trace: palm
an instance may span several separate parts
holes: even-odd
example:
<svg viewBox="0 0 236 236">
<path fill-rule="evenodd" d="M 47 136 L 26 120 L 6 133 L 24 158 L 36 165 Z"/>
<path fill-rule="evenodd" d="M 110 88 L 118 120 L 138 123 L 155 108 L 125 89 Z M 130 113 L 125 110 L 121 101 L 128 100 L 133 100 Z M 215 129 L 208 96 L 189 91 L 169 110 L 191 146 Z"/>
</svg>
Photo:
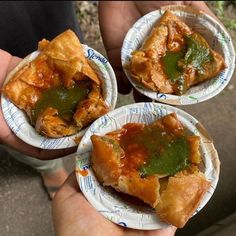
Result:
<svg viewBox="0 0 236 236">
<path fill-rule="evenodd" d="M 59 235 L 67 236 L 72 235 L 101 236 L 108 236 L 112 235 L 119 236 L 131 235 L 150 236 L 173 236 L 175 231 L 175 227 L 169 227 L 165 229 L 161 230 L 143 231 L 134 230 L 121 227 L 105 219 L 101 214 L 96 211 L 94 207 L 89 204 L 83 196 L 79 189 L 74 172 L 70 176 L 66 182 L 58 192 L 55 197 L 53 201 L 53 216 L 56 233 L 56 235 L 61 236 Z"/>
<path fill-rule="evenodd" d="M 76 150 L 74 148 L 70 149 L 66 149 L 54 151 L 48 151 L 37 148 L 35 148 L 25 143 L 15 136 L 10 129 L 7 124 L 3 116 L 2 110 L 0 104 L 0 130 L 1 128 L 0 137 L 0 141 L 9 146 L 25 154 L 36 157 L 40 159 L 52 159 L 58 157 L 64 156 L 74 151 Z M 20 58 L 11 56 L 10 54 L 2 50 L 0 50 L 0 90 L 2 87 L 7 74 L 18 64 L 21 59 Z"/>
<path fill-rule="evenodd" d="M 126 33 L 136 20 L 142 16 L 138 11 L 134 3 L 130 1 L 123 1 L 121 2 L 101 2 L 99 5 L 99 19 L 101 31 L 103 39 L 107 52 L 109 59 L 116 73 L 119 91 L 122 93 L 130 93 L 131 88 L 128 82 L 125 78 L 122 72 L 120 57 L 121 47 Z"/>
</svg>

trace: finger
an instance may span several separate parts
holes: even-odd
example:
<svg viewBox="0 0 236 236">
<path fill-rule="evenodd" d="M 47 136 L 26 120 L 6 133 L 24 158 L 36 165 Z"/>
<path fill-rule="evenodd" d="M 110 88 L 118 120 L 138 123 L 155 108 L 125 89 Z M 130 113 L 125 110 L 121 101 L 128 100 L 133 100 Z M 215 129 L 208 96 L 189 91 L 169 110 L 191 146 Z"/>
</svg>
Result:
<svg viewBox="0 0 236 236">
<path fill-rule="evenodd" d="M 0 79 L 1 81 L 5 78 L 7 71 L 8 66 L 11 60 L 11 56 L 12 57 L 10 53 L 9 55 L 9 53 L 5 51 L 0 49 Z"/>
<path fill-rule="evenodd" d="M 131 229 L 127 228 L 126 230 L 126 234 L 124 235 L 129 236 L 138 236 L 136 235 L 143 236 L 174 236 L 177 229 L 176 227 L 172 226 L 168 226 L 168 227 L 156 230 L 142 231 L 134 229 Z"/>
<path fill-rule="evenodd" d="M 133 89 L 133 97 L 136 103 L 137 102 L 152 102 L 152 99 L 142 94 L 135 89 Z"/>
<path fill-rule="evenodd" d="M 18 65 L 21 60 L 22 62 L 22 58 L 16 57 L 17 56 L 12 56 L 11 60 L 8 67 L 6 74 L 7 72 L 7 74 L 12 70 Z"/>
<path fill-rule="evenodd" d="M 111 49 L 107 51 L 107 54 L 111 64 L 113 67 L 114 71 L 116 75 L 117 83 L 118 87 L 118 91 L 123 94 L 127 94 L 131 92 L 132 87 L 130 83 L 124 73 L 122 68 L 120 56 L 120 48 L 116 48 L 118 49 Z"/>
<path fill-rule="evenodd" d="M 184 1 L 135 1 L 135 4 L 141 15 L 144 15 L 150 12 L 158 9 L 164 6 L 173 5 L 182 5 Z"/>
<path fill-rule="evenodd" d="M 104 45 L 107 51 L 113 48 L 121 48 L 123 40 L 126 34 L 129 29 L 135 22 L 140 16 L 140 15 L 133 1 L 100 1 L 98 6 L 99 14 L 99 23 Z"/>
<path fill-rule="evenodd" d="M 0 49 L 0 87 L 1 87 L 5 79 L 7 74 L 19 63 L 21 59 L 17 57 L 13 57 L 12 55 L 5 51 Z"/>
<path fill-rule="evenodd" d="M 81 191 L 80 190 L 78 183 L 76 179 L 76 175 L 74 170 L 69 176 L 62 186 L 61 187 L 57 192 L 54 198 L 57 202 L 58 200 L 63 201 L 65 199 L 66 199 L 74 194 L 76 194 Z"/>
<path fill-rule="evenodd" d="M 130 92 L 132 88 L 130 84 L 122 71 L 121 58 L 121 49 L 124 38 L 126 34 L 129 29 L 133 24 L 140 16 L 133 1 L 100 1 L 99 4 L 99 22 L 104 45 L 106 49 L 109 61 L 115 70 L 117 79 L 118 89 L 120 93 L 126 94 Z M 126 16 L 124 19 L 124 15 Z"/>
<path fill-rule="evenodd" d="M 169 226 L 169 227 L 159 230 L 158 234 L 154 235 L 157 236 L 174 236 L 177 229 L 177 228 L 173 226 Z"/>
<path fill-rule="evenodd" d="M 199 10 L 203 11 L 214 18 L 219 22 L 221 23 L 214 13 L 213 13 L 204 1 L 189 1 L 191 2 L 190 5 L 191 6 L 192 6 Z"/>
<path fill-rule="evenodd" d="M 173 226 L 170 226 L 159 230 L 155 230 L 153 233 L 153 234 L 148 235 L 151 236 L 174 236 L 177 229 L 177 228 Z"/>
<path fill-rule="evenodd" d="M 80 192 L 80 189 L 76 178 L 76 174 L 74 170 L 69 176 L 63 185 L 62 184 L 61 190 L 67 193 L 69 194 L 67 195 L 70 195 L 74 193 Z"/>
<path fill-rule="evenodd" d="M 119 93 L 124 94 L 128 94 L 130 93 L 132 89 L 132 85 L 131 85 L 123 71 L 114 68 L 114 69 L 116 76 L 118 89 Z"/>
</svg>

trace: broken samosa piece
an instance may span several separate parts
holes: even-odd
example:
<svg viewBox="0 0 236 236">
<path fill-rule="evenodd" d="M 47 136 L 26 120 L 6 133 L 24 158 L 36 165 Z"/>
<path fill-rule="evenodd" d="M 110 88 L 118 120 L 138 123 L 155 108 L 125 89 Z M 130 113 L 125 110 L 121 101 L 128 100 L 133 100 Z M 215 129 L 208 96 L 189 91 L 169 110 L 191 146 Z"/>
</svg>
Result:
<svg viewBox="0 0 236 236">
<path fill-rule="evenodd" d="M 157 214 L 162 220 L 179 228 L 181 228 L 185 225 L 188 220 L 194 213 L 198 207 L 204 195 L 209 188 L 210 184 L 206 179 L 202 173 L 198 173 L 190 174 L 185 175 L 181 173 L 179 173 L 174 176 L 169 177 L 167 184 L 166 189 L 161 193 L 159 201 L 156 207 Z"/>
</svg>

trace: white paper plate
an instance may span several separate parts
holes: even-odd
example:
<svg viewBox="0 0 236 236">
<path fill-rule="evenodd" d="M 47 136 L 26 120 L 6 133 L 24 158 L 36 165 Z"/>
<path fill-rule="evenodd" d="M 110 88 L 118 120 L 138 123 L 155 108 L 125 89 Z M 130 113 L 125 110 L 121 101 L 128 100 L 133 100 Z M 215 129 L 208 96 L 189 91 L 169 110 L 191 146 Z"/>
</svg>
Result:
<svg viewBox="0 0 236 236">
<path fill-rule="evenodd" d="M 126 65 L 129 64 L 132 52 L 140 48 L 144 40 L 148 35 L 158 20 L 166 10 L 157 10 L 147 14 L 138 20 L 128 32 L 124 40 L 121 53 L 122 66 L 126 75 L 133 86 L 141 93 L 154 100 L 174 105 L 185 105 L 198 103 L 209 99 L 215 96 L 223 90 L 229 82 L 232 76 L 235 66 L 235 53 L 231 38 L 230 36 L 223 26 L 210 16 L 199 11 L 198 14 L 185 10 L 188 8 L 181 6 L 172 6 L 165 8 L 170 10 L 196 32 L 200 33 L 207 41 L 211 48 L 223 55 L 227 66 L 228 67 L 216 77 L 192 87 L 182 96 L 160 93 L 158 93 L 146 88 L 139 83 L 133 80 L 128 69 L 127 70 Z"/>
<path fill-rule="evenodd" d="M 76 161 L 76 176 L 81 190 L 90 203 L 104 216 L 115 223 L 130 228 L 147 230 L 158 229 L 168 226 L 159 220 L 154 210 L 149 207 L 141 207 L 136 205 L 132 205 L 119 197 L 111 188 L 104 187 L 100 185 L 93 173 L 90 163 L 90 156 L 92 145 L 90 138 L 92 134 L 102 135 L 120 128 L 125 124 L 130 122 L 143 123 L 149 124 L 159 118 L 170 113 L 175 112 L 183 125 L 192 133 L 201 137 L 200 149 L 203 159 L 203 163 L 200 170 L 205 173 L 206 178 L 211 182 L 211 187 L 202 200 L 199 207 L 195 213 L 197 213 L 208 201 L 212 195 L 216 187 L 219 176 L 219 161 L 217 152 L 214 147 L 213 142 L 203 127 L 195 118 L 183 111 L 174 107 L 157 103 L 137 103 L 122 107 L 110 112 L 97 120 L 89 127 L 82 139 L 78 147 Z"/>
<path fill-rule="evenodd" d="M 1 101 L 2 109 L 4 117 L 7 123 L 13 132 L 21 139 L 25 142 L 33 146 L 43 149 L 59 149 L 77 146 L 77 145 L 73 139 L 81 137 L 85 132 L 87 128 L 83 129 L 76 134 L 71 136 L 60 138 L 47 138 L 37 133 L 33 126 L 31 126 L 26 115 L 24 111 L 23 111 L 18 108 L 12 103 L 2 94 Z M 103 93 L 103 97 L 105 101 L 112 111 L 115 107 L 117 98 L 117 87 L 116 78 L 113 70 L 107 59 L 99 53 L 93 49 L 86 45 L 83 45 L 83 48 L 85 55 L 89 60 L 92 67 L 96 72 L 99 77 L 103 83 L 102 87 Z M 38 56 L 39 52 L 37 51 L 32 53 L 21 61 L 15 69 L 9 73 L 5 81 L 5 83 L 20 69 L 28 63 L 33 60 Z"/>
</svg>

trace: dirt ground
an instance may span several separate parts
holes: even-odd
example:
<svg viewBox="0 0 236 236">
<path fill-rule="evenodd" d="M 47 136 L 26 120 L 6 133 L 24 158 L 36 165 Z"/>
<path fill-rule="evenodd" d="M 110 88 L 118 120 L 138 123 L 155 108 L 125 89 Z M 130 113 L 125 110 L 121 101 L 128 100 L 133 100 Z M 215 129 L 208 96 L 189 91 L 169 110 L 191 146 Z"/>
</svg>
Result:
<svg viewBox="0 0 236 236">
<path fill-rule="evenodd" d="M 219 236 L 222 235 L 227 236 L 236 235 L 235 217 L 236 207 L 235 201 L 236 197 L 236 172 L 235 174 L 236 160 L 235 156 L 236 150 L 236 92 L 235 88 L 236 84 L 236 74 L 235 72 L 229 84 L 224 91 L 214 98 L 202 103 L 191 106 L 179 107 L 198 119 L 205 127 L 211 136 L 217 149 L 221 163 L 221 170 L 220 179 L 216 191 L 208 204 L 195 216 L 191 219 L 184 229 L 178 230 L 176 236 L 193 236 L 198 234 L 198 236 L 213 235 Z M 16 161 L 9 155 L 5 152 L 0 152 L 0 222 L 0 236 L 50 236 L 54 235 L 51 217 L 51 203 L 42 187 L 41 179 L 38 173 L 29 167 Z M 92 2 L 82 1 L 84 2 L 76 2 L 76 6 L 78 19 L 84 34 L 85 43 L 96 49 L 103 54 L 105 53 L 100 34 L 97 17 L 97 4 Z M 134 102 L 131 95 L 119 95 L 117 105 L 117 107 Z M 229 18 L 236 19 L 236 10 L 231 7 L 224 12 Z M 68 171 L 73 170 L 74 160 L 64 158 L 64 162 Z M 236 41 L 236 31 L 229 31 L 235 43 Z M 204 232 L 200 232 L 210 226 L 213 231 Z M 228 220 L 222 220 L 229 216 Z M 229 232 L 228 224 L 231 227 Z"/>
</svg>

